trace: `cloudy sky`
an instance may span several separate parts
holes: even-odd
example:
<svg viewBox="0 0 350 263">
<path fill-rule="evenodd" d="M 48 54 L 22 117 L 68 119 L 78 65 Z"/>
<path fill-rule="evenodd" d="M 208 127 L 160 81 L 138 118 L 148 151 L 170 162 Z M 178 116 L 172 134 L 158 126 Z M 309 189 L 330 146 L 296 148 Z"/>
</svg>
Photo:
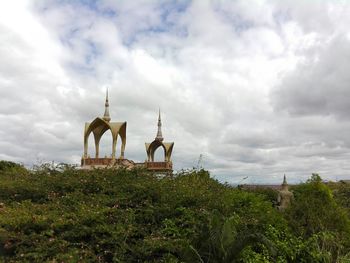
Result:
<svg viewBox="0 0 350 263">
<path fill-rule="evenodd" d="M 165 141 L 174 141 L 173 163 L 176 169 L 197 167 L 199 155 L 203 156 L 200 166 L 211 171 L 212 176 L 231 183 L 280 183 L 285 172 L 290 182 L 305 181 L 312 172 L 318 172 L 326 180 L 350 179 L 350 1 L 303 0 L 267 1 L 262 0 L 208 1 L 140 1 L 84 0 L 78 1 L 52 0 L 30 1 L 0 1 L 0 159 L 16 161 L 28 166 L 46 161 L 79 163 L 83 150 L 83 124 L 103 114 L 105 91 L 109 88 L 111 121 L 128 121 L 126 158 L 142 162 L 146 157 L 144 142 L 153 140 L 156 134 L 157 112 L 161 107 Z M 106 135 L 102 140 L 101 155 L 110 154 L 111 137 Z M 92 147 L 88 153 L 94 154 Z"/>
</svg>

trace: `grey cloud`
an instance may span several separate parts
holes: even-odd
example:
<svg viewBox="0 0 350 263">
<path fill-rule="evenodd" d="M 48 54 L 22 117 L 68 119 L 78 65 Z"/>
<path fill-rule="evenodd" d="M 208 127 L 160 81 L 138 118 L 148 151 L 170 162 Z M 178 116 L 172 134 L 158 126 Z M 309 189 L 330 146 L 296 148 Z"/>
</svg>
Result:
<svg viewBox="0 0 350 263">
<path fill-rule="evenodd" d="M 350 142 L 347 135 L 349 128 L 347 117 L 348 105 L 345 99 L 349 94 L 345 84 L 348 80 L 346 54 L 348 39 L 339 35 L 345 35 L 346 25 L 339 20 L 339 28 L 331 16 L 313 13 L 311 4 L 305 12 L 293 3 L 260 2 L 252 6 L 243 1 L 227 2 L 186 1 L 174 6 L 169 3 L 162 5 L 155 1 L 145 1 L 142 5 L 131 2 L 100 1 L 94 6 L 68 1 L 31 1 L 30 9 L 20 9 L 27 15 L 17 19 L 21 26 L 15 30 L 0 16 L 0 57 L 0 121 L 8 125 L 0 127 L 0 157 L 23 162 L 29 165 L 41 160 L 79 163 L 82 151 L 82 135 L 84 123 L 102 115 L 105 90 L 109 87 L 111 116 L 113 121 L 128 121 L 126 157 L 138 161 L 145 160 L 144 142 L 152 140 L 155 136 L 158 106 L 162 111 L 165 140 L 175 141 L 174 164 L 176 169 L 196 167 L 199 155 L 203 154 L 203 166 L 220 180 L 236 183 L 249 176 L 248 182 L 280 182 L 285 172 L 292 182 L 306 179 L 311 172 L 321 172 L 328 180 L 347 175 L 350 168 L 347 164 Z M 102 155 L 110 152 L 110 137 L 102 139 Z M 312 19 L 324 17 L 321 27 L 314 26 L 303 12 L 309 13 Z M 34 38 L 28 36 L 26 26 L 30 26 L 30 30 L 43 32 Z M 321 5 L 314 10 L 330 10 L 327 4 Z M 332 12 L 345 13 L 335 4 Z M 309 82 L 316 82 L 316 86 L 309 86 Z"/>
<path fill-rule="evenodd" d="M 350 102 L 348 98 L 350 95 L 350 87 L 349 89 L 350 77 L 349 73 L 350 67 L 350 41 L 345 37 L 339 35 L 319 51 L 316 57 L 306 58 L 306 61 L 301 62 L 295 70 L 282 79 L 281 83 L 274 91 L 272 100 L 276 110 L 284 110 L 294 115 L 330 115 L 344 119 L 348 119 L 350 111 Z"/>
</svg>

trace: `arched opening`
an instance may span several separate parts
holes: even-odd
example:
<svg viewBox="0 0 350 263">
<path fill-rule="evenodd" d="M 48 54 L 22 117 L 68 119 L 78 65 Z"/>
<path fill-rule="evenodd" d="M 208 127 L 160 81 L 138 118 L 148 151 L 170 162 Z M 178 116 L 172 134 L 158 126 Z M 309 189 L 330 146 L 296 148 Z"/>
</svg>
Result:
<svg viewBox="0 0 350 263">
<path fill-rule="evenodd" d="M 154 155 L 154 162 L 164 162 L 165 160 L 165 148 L 162 146 L 160 146 L 155 150 Z"/>
<path fill-rule="evenodd" d="M 116 146 L 115 150 L 116 149 L 115 157 L 118 158 L 122 155 L 121 154 L 122 141 L 121 137 L 118 133 L 117 139 Z"/>
<path fill-rule="evenodd" d="M 111 130 L 108 129 L 102 136 L 100 140 L 99 153 L 99 158 L 104 158 L 106 157 L 111 159 L 112 153 L 113 140 Z"/>
<path fill-rule="evenodd" d="M 95 143 L 93 133 L 90 133 L 90 136 L 88 138 L 88 147 L 87 156 L 91 158 L 95 158 L 96 151 L 95 150 Z"/>
</svg>

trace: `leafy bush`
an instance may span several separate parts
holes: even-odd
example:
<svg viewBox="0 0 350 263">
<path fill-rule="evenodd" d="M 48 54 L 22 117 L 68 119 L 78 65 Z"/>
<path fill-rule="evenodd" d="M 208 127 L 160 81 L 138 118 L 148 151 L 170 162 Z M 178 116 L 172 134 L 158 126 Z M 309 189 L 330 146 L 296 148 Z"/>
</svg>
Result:
<svg viewBox="0 0 350 263">
<path fill-rule="evenodd" d="M 21 165 L 10 161 L 8 161 L 0 160 L 0 172 L 7 172 L 11 171 L 12 172 L 16 171 L 19 172 L 23 172 L 27 170 Z"/>
<path fill-rule="evenodd" d="M 350 215 L 350 184 L 348 183 L 336 183 L 338 184 L 334 184 L 333 188 L 334 190 L 333 192 L 335 201 L 341 206 L 346 209 L 349 217 Z"/>
<path fill-rule="evenodd" d="M 293 190 L 295 199 L 290 208 L 286 210 L 285 216 L 296 235 L 301 237 L 306 240 L 307 248 L 310 251 L 307 256 L 311 253 L 313 258 L 318 258 L 318 262 L 336 262 L 340 255 L 346 255 L 350 247 L 350 222 L 345 209 L 337 204 L 329 187 L 323 183 L 321 179 L 317 174 L 313 174 L 307 183 L 295 186 Z"/>
<path fill-rule="evenodd" d="M 143 170 L 118 170 L 104 169 L 84 171 L 63 165 L 54 167 L 44 165 L 32 171 L 7 169 L 0 172 L 0 258 L 6 262 L 332 262 L 346 260 L 349 247 L 345 236 L 349 225 L 347 216 L 334 201 L 330 192 L 322 185 L 311 182 L 295 190 L 296 201 L 289 210 L 283 214 L 277 211 L 270 200 L 260 193 L 249 193 L 220 183 L 210 177 L 208 172 L 203 170 L 182 172 L 172 177 L 159 178 Z M 308 201 L 317 205 L 324 215 L 309 207 Z M 304 222 L 311 216 L 317 216 L 322 218 L 317 220 Z M 303 208 L 309 217 L 300 214 Z M 326 222 L 333 219 L 334 223 Z"/>
</svg>

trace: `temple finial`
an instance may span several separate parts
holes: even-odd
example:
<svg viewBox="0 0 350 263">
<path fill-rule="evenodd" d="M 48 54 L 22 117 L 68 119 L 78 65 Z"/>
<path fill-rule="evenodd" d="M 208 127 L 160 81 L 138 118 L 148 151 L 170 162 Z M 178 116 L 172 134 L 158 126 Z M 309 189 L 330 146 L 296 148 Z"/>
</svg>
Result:
<svg viewBox="0 0 350 263">
<path fill-rule="evenodd" d="M 286 179 L 286 175 L 284 174 L 283 182 L 281 186 L 282 186 L 282 190 L 287 191 L 288 191 L 288 184 Z"/>
<path fill-rule="evenodd" d="M 287 185 L 286 175 L 284 173 L 283 185 Z"/>
<path fill-rule="evenodd" d="M 159 141 L 163 141 L 163 138 L 161 128 L 162 124 L 161 122 L 161 118 L 160 107 L 159 109 L 158 124 L 158 128 L 157 135 L 155 139 Z"/>
<path fill-rule="evenodd" d="M 105 110 L 104 114 L 103 119 L 108 122 L 111 120 L 109 112 L 109 106 L 108 93 L 108 89 L 107 87 L 106 94 L 105 109 Z"/>
</svg>

